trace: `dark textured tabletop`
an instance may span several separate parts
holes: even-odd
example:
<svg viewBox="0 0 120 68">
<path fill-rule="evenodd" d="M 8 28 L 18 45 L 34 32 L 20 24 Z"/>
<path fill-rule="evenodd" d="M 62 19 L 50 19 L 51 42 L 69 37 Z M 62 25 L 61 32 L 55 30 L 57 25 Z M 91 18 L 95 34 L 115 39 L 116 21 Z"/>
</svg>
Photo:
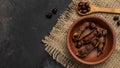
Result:
<svg viewBox="0 0 120 68">
<path fill-rule="evenodd" d="M 56 23 L 57 19 L 61 14 L 68 6 L 68 4 L 72 1 L 70 0 L 0 0 L 0 68 L 63 68 L 63 66 L 62 65 L 58 63 L 49 56 L 49 54 L 44 51 L 45 46 L 44 45 L 41 41 L 44 37 L 46 35 L 48 35 L 52 28 Z M 44 16 L 54 8 L 57 8 L 58 10 L 57 14 L 51 17 L 53 18 L 49 19 L 48 19 Z"/>
</svg>

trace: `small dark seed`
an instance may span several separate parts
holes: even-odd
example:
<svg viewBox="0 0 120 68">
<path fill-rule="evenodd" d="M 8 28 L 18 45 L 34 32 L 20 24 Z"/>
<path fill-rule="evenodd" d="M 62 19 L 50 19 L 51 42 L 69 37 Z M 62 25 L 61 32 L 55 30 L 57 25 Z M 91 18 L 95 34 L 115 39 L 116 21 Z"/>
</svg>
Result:
<svg viewBox="0 0 120 68">
<path fill-rule="evenodd" d="M 79 41 L 77 39 L 73 38 L 72 37 L 72 40 L 75 44 Z"/>
<path fill-rule="evenodd" d="M 120 26 L 120 19 L 117 23 L 117 26 Z"/>
<path fill-rule="evenodd" d="M 83 44 L 82 40 L 81 42 L 80 40 L 76 45 L 75 47 L 78 48 L 80 48 Z"/>
<path fill-rule="evenodd" d="M 102 30 L 102 35 L 105 37 L 107 34 L 107 30 Z"/>
<path fill-rule="evenodd" d="M 45 16 L 49 19 L 52 17 L 52 13 L 49 13 Z"/>
<path fill-rule="evenodd" d="M 89 3 L 87 2 L 85 2 L 85 6 L 88 7 L 89 7 Z"/>
<path fill-rule="evenodd" d="M 92 29 L 93 29 L 97 26 L 93 23 L 91 23 L 89 28 Z"/>
<path fill-rule="evenodd" d="M 79 7 L 83 5 L 83 2 L 79 2 L 78 7 Z"/>
<path fill-rule="evenodd" d="M 115 21 L 119 19 L 119 16 L 114 16 L 113 20 Z"/>
<path fill-rule="evenodd" d="M 86 10 L 86 6 L 82 5 L 84 6 L 81 6 L 82 11 L 83 10 Z"/>
<path fill-rule="evenodd" d="M 53 8 L 55 9 L 52 9 L 52 13 L 55 14 L 57 13 L 57 8 Z"/>
<path fill-rule="evenodd" d="M 83 42 L 78 42 L 78 46 L 79 44 L 81 47 L 82 43 Z"/>
<path fill-rule="evenodd" d="M 88 11 L 86 10 L 82 10 L 81 13 L 86 13 Z"/>
</svg>

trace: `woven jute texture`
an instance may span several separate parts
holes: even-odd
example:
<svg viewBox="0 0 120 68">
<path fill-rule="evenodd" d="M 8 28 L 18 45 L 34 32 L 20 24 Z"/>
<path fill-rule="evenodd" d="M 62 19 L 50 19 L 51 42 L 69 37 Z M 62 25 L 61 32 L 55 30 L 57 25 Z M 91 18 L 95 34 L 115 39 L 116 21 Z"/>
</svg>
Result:
<svg viewBox="0 0 120 68">
<path fill-rule="evenodd" d="M 53 28 L 52 31 L 51 31 L 49 36 L 45 36 L 44 40 L 42 40 L 45 44 L 46 47 L 45 50 L 46 51 L 58 62 L 62 64 L 64 67 L 69 68 L 120 68 L 120 27 L 117 27 L 116 23 L 117 22 L 113 21 L 113 17 L 117 15 L 120 16 L 119 14 L 115 14 L 103 13 L 95 13 L 90 15 L 95 16 L 96 16 L 100 17 L 104 19 L 110 24 L 112 25 L 115 31 L 116 35 L 116 47 L 112 55 L 104 62 L 100 64 L 96 65 L 86 65 L 78 62 L 72 57 L 67 48 L 66 39 L 67 32 L 69 28 L 70 25 L 76 20 L 81 17 L 81 16 L 76 13 L 75 9 L 75 5 L 76 5 L 82 0 L 74 0 L 70 3 L 69 8 L 69 10 L 64 11 L 60 17 L 59 18 L 56 24 Z M 87 1 L 92 4 L 99 7 L 116 8 L 120 8 L 120 0 L 84 0 Z"/>
</svg>

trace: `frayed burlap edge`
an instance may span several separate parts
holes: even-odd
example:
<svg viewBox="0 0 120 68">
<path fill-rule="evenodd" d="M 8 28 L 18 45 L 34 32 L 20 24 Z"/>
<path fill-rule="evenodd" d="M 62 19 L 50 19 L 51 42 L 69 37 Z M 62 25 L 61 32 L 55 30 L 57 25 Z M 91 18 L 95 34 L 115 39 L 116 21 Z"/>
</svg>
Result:
<svg viewBox="0 0 120 68">
<path fill-rule="evenodd" d="M 120 57 L 119 59 L 120 53 L 120 46 L 119 48 L 120 43 L 118 42 L 120 42 L 119 37 L 120 39 L 120 32 L 119 30 L 120 28 L 116 26 L 115 22 L 112 20 L 113 16 L 117 15 L 116 14 L 112 14 L 100 13 L 90 14 L 93 15 L 98 16 L 103 18 L 107 21 L 112 25 L 113 25 L 114 29 L 116 33 L 117 41 L 116 48 L 114 52 L 110 58 L 105 62 L 102 63 L 98 65 L 87 65 L 79 63 L 71 56 L 67 49 L 66 42 L 66 37 L 67 31 L 69 27 L 76 19 L 80 18 L 80 16 L 76 13 L 75 8 L 75 4 L 76 4 L 81 0 L 73 0 L 73 1 L 69 6 L 69 10 L 63 12 L 63 13 L 58 20 L 56 25 L 53 27 L 52 31 L 51 31 L 49 36 L 45 36 L 45 38 L 46 39 L 42 40 L 45 44 L 46 47 L 45 50 L 46 51 L 58 62 L 62 64 L 64 67 L 71 68 L 111 68 L 115 67 L 116 68 L 120 67 Z M 106 6 L 111 8 L 116 7 L 116 8 L 119 7 L 120 2 L 117 0 L 106 0 L 108 1 L 100 0 L 101 1 L 95 0 L 85 0 L 88 1 L 93 4 L 101 7 L 106 7 Z M 115 4 L 111 6 L 111 3 L 112 5 L 114 1 L 115 3 Z"/>
</svg>

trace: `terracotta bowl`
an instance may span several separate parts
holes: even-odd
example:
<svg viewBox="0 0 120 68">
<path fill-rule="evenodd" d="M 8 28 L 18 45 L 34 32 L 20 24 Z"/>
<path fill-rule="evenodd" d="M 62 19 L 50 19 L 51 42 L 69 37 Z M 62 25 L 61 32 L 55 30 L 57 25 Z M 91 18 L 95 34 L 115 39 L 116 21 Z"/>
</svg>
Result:
<svg viewBox="0 0 120 68">
<path fill-rule="evenodd" d="M 98 64 L 104 61 L 110 57 L 114 49 L 115 49 L 116 41 L 115 33 L 111 25 L 107 22 L 104 20 L 98 17 L 94 16 L 84 16 L 80 18 L 73 23 L 69 28 L 67 36 L 67 45 L 68 49 L 73 57 L 78 61 L 82 63 L 87 64 L 93 65 L 94 64 Z M 104 46 L 103 53 L 99 56 L 97 56 L 97 51 L 95 50 L 92 51 L 88 56 L 84 58 L 79 58 L 81 57 L 76 56 L 77 50 L 74 45 L 75 45 L 73 41 L 72 40 L 72 36 L 75 31 L 78 30 L 78 29 L 82 23 L 86 22 L 84 21 L 94 21 L 95 24 L 99 27 L 107 29 L 108 32 L 106 41 L 106 45 Z"/>
</svg>

